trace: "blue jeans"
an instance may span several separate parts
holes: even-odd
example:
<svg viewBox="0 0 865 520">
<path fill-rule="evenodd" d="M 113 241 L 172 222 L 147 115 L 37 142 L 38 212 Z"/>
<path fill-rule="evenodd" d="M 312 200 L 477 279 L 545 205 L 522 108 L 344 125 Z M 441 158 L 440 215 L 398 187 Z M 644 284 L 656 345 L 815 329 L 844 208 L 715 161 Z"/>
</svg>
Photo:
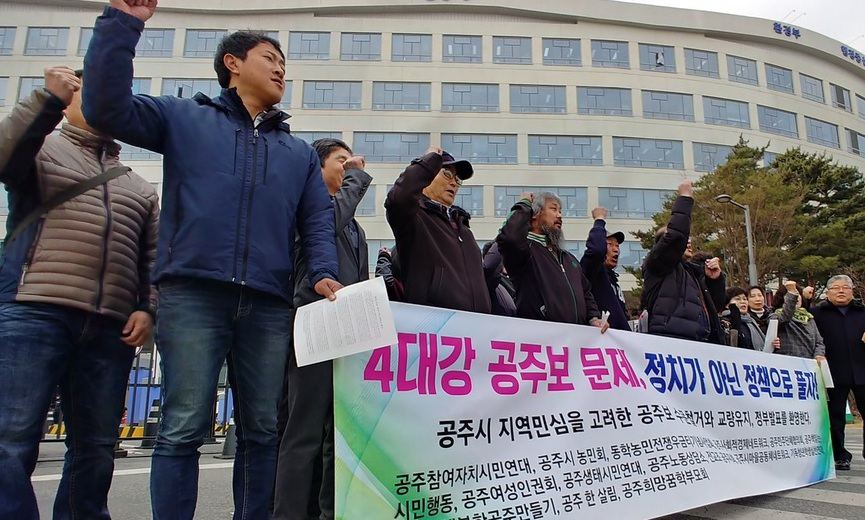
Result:
<svg viewBox="0 0 865 520">
<path fill-rule="evenodd" d="M 30 477 L 37 461 L 39 445 L 49 405 L 59 384 L 67 434 L 65 462 L 54 506 L 54 518 L 108 519 L 107 498 L 114 467 L 113 451 L 124 404 L 125 392 L 135 350 L 121 341 L 122 321 L 86 312 L 51 304 L 0 303 L 0 453 L 0 518 L 38 519 L 39 515 Z"/>
<path fill-rule="evenodd" d="M 174 278 L 161 281 L 157 330 L 158 346 L 161 357 L 163 380 L 162 419 L 152 460 L 151 499 L 154 520 L 187 520 L 193 518 L 198 492 L 198 450 L 210 429 L 217 381 L 224 361 L 228 359 L 228 374 L 233 394 L 237 441 L 233 478 L 234 518 L 240 520 L 267 519 L 274 485 L 277 455 L 277 408 L 281 395 L 291 332 L 290 305 L 280 298 L 237 285 L 189 278 Z"/>
</svg>

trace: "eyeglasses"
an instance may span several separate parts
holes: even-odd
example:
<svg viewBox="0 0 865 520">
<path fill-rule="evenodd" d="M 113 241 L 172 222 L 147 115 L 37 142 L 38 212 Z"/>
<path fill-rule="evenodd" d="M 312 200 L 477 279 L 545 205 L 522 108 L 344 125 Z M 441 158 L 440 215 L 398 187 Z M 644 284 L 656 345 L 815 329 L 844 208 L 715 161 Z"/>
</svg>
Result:
<svg viewBox="0 0 865 520">
<path fill-rule="evenodd" d="M 833 286 L 828 288 L 827 290 L 830 291 L 836 291 L 847 290 L 852 291 L 852 287 L 848 285 L 844 285 L 840 286 Z"/>
<path fill-rule="evenodd" d="M 463 181 L 458 178 L 456 174 L 447 169 L 443 168 L 440 172 L 448 181 L 455 181 L 458 187 L 463 185 Z"/>
</svg>

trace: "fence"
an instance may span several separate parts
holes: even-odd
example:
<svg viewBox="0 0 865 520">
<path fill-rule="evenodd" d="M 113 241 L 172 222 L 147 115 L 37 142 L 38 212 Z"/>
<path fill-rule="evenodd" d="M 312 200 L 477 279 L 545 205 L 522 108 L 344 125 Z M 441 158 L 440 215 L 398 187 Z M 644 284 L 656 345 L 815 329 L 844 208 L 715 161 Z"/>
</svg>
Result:
<svg viewBox="0 0 865 520">
<path fill-rule="evenodd" d="M 140 348 L 134 360 L 128 382 L 123 415 L 121 419 L 119 432 L 121 441 L 141 440 L 144 448 L 151 447 L 157 431 L 161 412 L 161 378 L 158 349 L 155 345 L 151 344 Z M 211 430 L 206 442 L 225 435 L 233 410 L 233 400 L 227 376 L 227 367 L 224 365 L 220 373 L 215 393 Z M 61 442 L 65 440 L 65 429 L 59 397 L 55 397 L 49 409 L 47 417 L 43 442 Z"/>
</svg>

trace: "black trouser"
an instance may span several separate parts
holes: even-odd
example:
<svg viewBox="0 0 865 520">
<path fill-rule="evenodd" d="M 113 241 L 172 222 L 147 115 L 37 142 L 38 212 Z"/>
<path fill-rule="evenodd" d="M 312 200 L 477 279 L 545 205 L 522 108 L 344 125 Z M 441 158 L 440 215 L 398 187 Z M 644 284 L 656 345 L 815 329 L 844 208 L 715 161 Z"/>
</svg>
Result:
<svg viewBox="0 0 865 520">
<path fill-rule="evenodd" d="M 844 448 L 844 444 L 846 423 L 846 407 L 848 394 L 852 390 L 860 413 L 865 413 L 865 385 L 840 385 L 836 383 L 835 388 L 828 388 L 827 393 L 829 401 L 828 406 L 830 421 L 831 435 L 835 461 L 852 461 L 852 454 Z M 863 439 L 865 439 L 865 430 L 863 430 Z"/>
<path fill-rule="evenodd" d="M 293 354 L 290 359 L 286 376 L 286 398 L 280 414 L 285 422 L 279 449 L 274 498 L 274 520 L 307 520 L 311 518 L 329 520 L 334 518 L 334 466 L 332 362 L 324 362 L 297 368 Z"/>
</svg>

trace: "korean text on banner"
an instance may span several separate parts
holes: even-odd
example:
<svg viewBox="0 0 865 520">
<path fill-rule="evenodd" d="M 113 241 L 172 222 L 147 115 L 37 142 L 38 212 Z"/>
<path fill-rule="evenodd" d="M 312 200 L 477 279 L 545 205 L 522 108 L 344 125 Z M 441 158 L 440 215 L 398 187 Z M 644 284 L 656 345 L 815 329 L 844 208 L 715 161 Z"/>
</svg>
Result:
<svg viewBox="0 0 865 520">
<path fill-rule="evenodd" d="M 338 359 L 334 367 L 336 450 L 336 518 L 351 520 L 402 519 L 549 518 L 650 518 L 730 499 L 803 486 L 834 477 L 825 394 L 813 360 L 613 330 L 601 335 L 596 328 L 523 320 L 392 303 L 398 339 L 393 346 Z"/>
</svg>

